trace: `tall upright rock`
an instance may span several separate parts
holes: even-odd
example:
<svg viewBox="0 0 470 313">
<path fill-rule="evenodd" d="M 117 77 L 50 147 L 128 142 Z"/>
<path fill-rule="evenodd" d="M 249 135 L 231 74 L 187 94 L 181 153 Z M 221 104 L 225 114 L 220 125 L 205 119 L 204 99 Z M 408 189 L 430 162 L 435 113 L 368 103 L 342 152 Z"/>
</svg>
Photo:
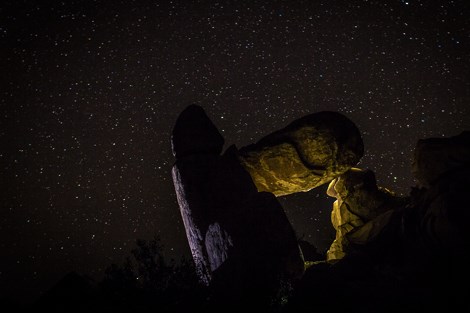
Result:
<svg viewBox="0 0 470 313">
<path fill-rule="evenodd" d="M 249 174 L 240 164 L 236 147 L 232 146 L 221 154 L 225 141 L 202 108 L 192 104 L 182 112 L 176 121 L 171 138 L 173 151 L 176 161 L 172 170 L 172 175 L 176 193 L 190 248 L 201 280 L 226 295 L 237 296 L 244 300 L 255 295 L 260 299 L 260 291 L 272 295 L 280 285 L 280 279 L 299 279 L 304 270 L 303 258 L 294 232 L 281 205 L 272 193 L 258 191 Z"/>
<path fill-rule="evenodd" d="M 254 144 L 242 147 L 239 152 L 239 159 L 242 165 L 250 174 L 258 190 L 270 192 L 277 196 L 281 196 L 299 192 L 305 192 L 329 182 L 336 177 L 342 174 L 358 163 L 364 152 L 363 142 L 359 130 L 353 122 L 345 116 L 337 112 L 324 111 L 307 115 L 292 122 L 284 128 L 266 136 Z"/>
</svg>

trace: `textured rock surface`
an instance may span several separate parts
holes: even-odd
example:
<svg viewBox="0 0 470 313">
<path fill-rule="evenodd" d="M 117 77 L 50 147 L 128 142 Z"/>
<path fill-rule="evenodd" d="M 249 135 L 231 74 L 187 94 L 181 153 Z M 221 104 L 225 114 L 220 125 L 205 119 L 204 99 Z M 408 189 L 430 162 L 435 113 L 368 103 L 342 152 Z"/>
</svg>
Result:
<svg viewBox="0 0 470 313">
<path fill-rule="evenodd" d="M 241 292 L 240 299 L 250 294 L 255 294 L 254 289 L 263 289 L 262 285 L 275 286 L 280 277 L 291 279 L 299 278 L 304 270 L 302 255 L 294 232 L 283 209 L 274 195 L 266 192 L 258 192 L 250 176 L 240 164 L 237 155 L 237 149 L 232 145 L 223 155 L 219 155 L 223 141 L 220 135 L 200 107 L 193 106 L 183 112 L 181 118 L 176 123 L 172 138 L 176 159 L 172 172 L 175 189 L 190 248 L 200 276 L 203 281 L 235 297 L 237 292 Z M 184 136 L 198 137 L 189 141 Z"/>
<path fill-rule="evenodd" d="M 341 259 L 352 250 L 351 244 L 358 245 L 364 245 L 371 241 L 387 226 L 394 210 L 403 209 L 409 200 L 405 197 L 398 197 L 388 190 L 377 186 L 375 176 L 373 172 L 369 170 L 362 170 L 357 168 L 353 168 L 348 171 L 337 178 L 330 182 L 327 194 L 338 199 L 333 204 L 333 208 L 331 216 L 332 223 L 336 231 L 336 235 L 335 239 L 327 252 L 327 260 L 330 261 Z"/>
<path fill-rule="evenodd" d="M 250 174 L 258 190 L 270 192 L 277 196 L 286 195 L 299 192 L 305 192 L 328 182 L 346 171 L 357 163 L 363 155 L 363 142 L 358 129 L 353 122 L 340 113 L 324 111 L 308 115 L 293 122 L 284 128 L 266 136 L 255 144 L 240 148 L 239 158 L 243 166 Z"/>
</svg>

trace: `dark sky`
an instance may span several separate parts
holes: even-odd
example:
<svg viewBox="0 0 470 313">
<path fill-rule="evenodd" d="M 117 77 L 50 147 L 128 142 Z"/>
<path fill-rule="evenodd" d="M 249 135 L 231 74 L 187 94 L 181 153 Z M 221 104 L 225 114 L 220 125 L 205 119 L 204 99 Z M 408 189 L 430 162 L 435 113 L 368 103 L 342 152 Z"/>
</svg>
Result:
<svg viewBox="0 0 470 313">
<path fill-rule="evenodd" d="M 1 295 L 31 301 L 71 269 L 97 278 L 111 262 L 120 263 L 133 247 L 136 238 L 149 239 L 158 233 L 169 257 L 178 258 L 189 253 L 170 174 L 172 163 L 170 132 L 179 113 L 192 102 L 201 105 L 226 139 L 226 145 L 244 146 L 306 114 L 326 110 L 339 111 L 355 122 L 363 135 L 366 154 L 357 166 L 374 170 L 380 185 L 405 195 L 414 184 L 410 170 L 412 152 L 418 138 L 452 136 L 470 128 L 470 26 L 469 1 L 183 1 L 127 1 L 4 1 L 0 4 L 1 76 L 0 121 L 0 206 Z M 333 235 L 329 221 L 332 199 L 327 197 L 323 187 L 311 192 L 279 198 L 297 232 L 323 251 L 328 247 Z"/>
</svg>

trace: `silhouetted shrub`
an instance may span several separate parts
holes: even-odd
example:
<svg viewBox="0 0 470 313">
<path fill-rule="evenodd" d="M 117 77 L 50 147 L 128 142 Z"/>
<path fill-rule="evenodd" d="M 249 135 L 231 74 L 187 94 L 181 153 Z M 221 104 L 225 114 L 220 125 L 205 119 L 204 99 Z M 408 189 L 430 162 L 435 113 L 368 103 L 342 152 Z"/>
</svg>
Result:
<svg viewBox="0 0 470 313">
<path fill-rule="evenodd" d="M 101 308 L 108 309 L 115 309 L 119 311 L 133 310 L 137 309 L 141 311 L 154 310 L 161 312 L 176 312 L 185 308 L 196 309 L 203 306 L 207 298 L 207 288 L 200 283 L 192 260 L 181 258 L 178 264 L 175 260 L 166 261 L 163 254 L 163 248 L 157 235 L 151 240 L 137 239 L 135 248 L 131 251 L 131 256 L 127 257 L 123 265 L 112 264 L 105 271 L 105 278 L 100 282 L 101 302 Z"/>
</svg>

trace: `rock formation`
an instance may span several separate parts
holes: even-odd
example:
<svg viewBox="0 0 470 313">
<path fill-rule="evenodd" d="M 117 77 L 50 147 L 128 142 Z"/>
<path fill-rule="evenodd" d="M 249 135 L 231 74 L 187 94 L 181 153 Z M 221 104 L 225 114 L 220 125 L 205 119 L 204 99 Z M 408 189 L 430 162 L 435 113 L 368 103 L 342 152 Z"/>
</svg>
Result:
<svg viewBox="0 0 470 313">
<path fill-rule="evenodd" d="M 467 203 L 462 196 L 470 184 L 470 132 L 466 131 L 454 137 L 444 138 L 432 138 L 422 139 L 417 142 L 412 163 L 412 171 L 417 181 L 417 185 L 408 197 L 398 197 L 387 189 L 376 186 L 375 177 L 372 172 L 353 168 L 330 183 L 327 194 L 338 199 L 334 204 L 332 212 L 332 223 L 337 231 L 336 238 L 327 253 L 327 261 L 342 259 L 347 252 L 373 242 L 386 228 L 410 250 L 421 255 L 444 255 L 455 260 L 468 257 L 467 247 L 470 240 L 470 232 L 464 224 L 470 217 Z M 382 247 L 388 246 L 383 242 Z"/>
<path fill-rule="evenodd" d="M 418 141 L 413 162 L 413 172 L 418 182 L 407 197 L 398 196 L 386 188 L 377 186 L 373 171 L 354 168 L 363 154 L 363 144 L 359 131 L 351 121 L 339 113 L 321 112 L 308 115 L 265 137 L 256 143 L 239 149 L 232 145 L 223 153 L 224 140 L 200 106 L 190 106 L 179 115 L 172 136 L 172 146 L 176 160 L 172 172 L 175 188 L 191 251 L 201 278 L 226 300 L 228 294 L 230 305 L 240 300 L 258 300 L 265 295 L 272 296 L 280 289 L 282 277 L 294 283 L 294 293 L 285 312 L 309 312 L 315 310 L 325 312 L 353 311 L 358 312 L 400 311 L 405 312 L 428 311 L 440 306 L 447 310 L 450 304 L 468 305 L 461 285 L 470 281 L 468 246 L 470 231 L 466 224 L 470 217 L 466 197 L 470 183 L 470 131 L 450 138 L 431 138 Z M 335 197 L 331 218 L 337 233 L 324 261 L 319 260 L 313 248 L 306 267 L 295 233 L 276 197 L 309 190 L 329 182 L 328 195 Z"/>
<path fill-rule="evenodd" d="M 299 279 L 304 271 L 302 255 L 294 232 L 281 206 L 273 194 L 258 191 L 249 174 L 240 164 L 236 147 L 232 146 L 221 155 L 224 140 L 200 106 L 191 105 L 180 114 L 172 134 L 172 146 L 176 160 L 172 172 L 175 189 L 190 248 L 201 280 L 230 296 L 240 292 L 243 299 L 255 294 L 260 295 L 258 290 L 267 290 L 261 286 L 277 286 L 281 279 Z"/>
<path fill-rule="evenodd" d="M 465 131 L 456 136 L 445 138 L 434 138 L 422 139 L 418 141 L 414 152 L 414 158 L 412 164 L 412 171 L 419 184 L 411 194 L 413 202 L 412 209 L 407 211 L 406 220 L 406 234 L 418 240 L 424 247 L 434 252 L 443 253 L 459 258 L 468 258 L 468 247 L 470 240 L 470 231 L 466 223 L 470 218 L 470 211 L 466 196 L 469 192 L 470 180 L 470 131 Z"/>
<path fill-rule="evenodd" d="M 329 196 L 337 198 L 333 205 L 331 216 L 331 220 L 336 232 L 336 237 L 329 249 L 326 256 L 327 261 L 333 261 L 341 259 L 352 249 L 354 245 L 364 245 L 373 240 L 383 229 L 388 224 L 394 210 L 404 208 L 408 201 L 407 197 L 400 197 L 385 188 L 377 186 L 375 176 L 372 171 L 353 168 L 348 171 L 337 178 L 330 182 L 327 192 Z"/>
<path fill-rule="evenodd" d="M 135 268 L 129 259 L 120 267 L 114 264 L 106 270 L 105 279 L 98 283 L 75 272 L 70 272 L 30 307 L 4 300 L 4 312 L 135 312 L 268 312 L 272 313 L 331 312 L 470 312 L 466 285 L 470 280 L 469 253 L 470 229 L 467 224 L 470 212 L 467 197 L 470 181 L 470 132 L 466 131 L 454 137 L 421 139 L 416 146 L 412 168 L 417 184 L 407 197 L 398 197 L 387 189 L 377 186 L 374 173 L 369 170 L 350 168 L 332 180 L 327 191 L 328 195 L 336 198 L 331 217 L 338 234 L 328 253 L 328 262 L 308 241 L 298 240 L 275 195 L 271 192 L 259 191 L 260 185 L 255 183 L 247 170 L 240 163 L 247 154 L 268 155 L 290 150 L 277 150 L 279 146 L 295 146 L 283 136 L 273 136 L 275 144 L 248 148 L 243 155 L 233 146 L 222 153 L 224 140 L 200 106 L 189 106 L 180 114 L 172 134 L 172 146 L 176 161 L 172 170 L 174 183 L 187 236 L 200 279 L 210 286 L 203 286 L 195 281 L 193 266 L 175 267 L 164 262 L 162 253 L 139 244 L 140 252 L 133 251 Z M 286 192 L 294 190 L 273 185 L 274 190 Z M 283 165 L 288 158 L 279 154 Z M 300 158 L 297 147 L 293 158 Z M 151 261 L 155 256 L 159 267 Z"/>
<path fill-rule="evenodd" d="M 291 123 L 284 128 L 266 136 L 254 144 L 241 148 L 238 156 L 242 165 L 250 174 L 258 190 L 270 192 L 277 196 L 281 196 L 299 192 L 305 192 L 329 182 L 336 177 L 345 172 L 357 163 L 363 155 L 363 142 L 359 131 L 355 124 L 342 114 L 335 112 L 324 111 L 305 116 Z"/>
<path fill-rule="evenodd" d="M 449 312 L 470 310 L 465 286 L 470 279 L 469 261 L 470 230 L 466 224 L 470 217 L 466 195 L 470 184 L 470 132 L 466 131 L 456 136 L 445 138 L 432 138 L 422 139 L 417 142 L 412 163 L 417 184 L 406 198 L 396 199 L 385 190 L 377 188 L 371 172 L 353 169 L 330 183 L 329 194 L 338 198 L 331 221 L 337 226 L 339 240 L 330 247 L 329 259 L 336 262 L 316 263 L 308 268 L 290 300 L 288 312 L 310 312 L 314 309 L 323 312 Z M 388 199 L 393 202 L 393 208 L 379 204 L 388 203 Z"/>
</svg>

